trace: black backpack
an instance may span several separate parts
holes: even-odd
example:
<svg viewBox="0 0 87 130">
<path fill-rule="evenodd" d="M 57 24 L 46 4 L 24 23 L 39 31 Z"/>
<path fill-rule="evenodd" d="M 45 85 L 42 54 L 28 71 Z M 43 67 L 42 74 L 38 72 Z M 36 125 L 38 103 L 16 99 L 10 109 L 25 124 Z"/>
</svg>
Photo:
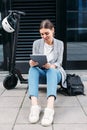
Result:
<svg viewBox="0 0 87 130">
<path fill-rule="evenodd" d="M 79 75 L 73 74 L 67 74 L 67 79 L 66 77 L 67 85 L 67 91 L 68 95 L 73 96 L 83 94 L 84 96 L 84 86 L 81 79 Z"/>
<path fill-rule="evenodd" d="M 58 91 L 60 91 L 58 92 L 66 96 L 68 95 L 71 96 L 82 95 L 80 94 L 85 95 L 84 92 L 84 86 L 81 79 L 79 75 L 73 74 L 67 74 L 66 82 L 67 84 L 67 88 L 60 87 Z"/>
</svg>

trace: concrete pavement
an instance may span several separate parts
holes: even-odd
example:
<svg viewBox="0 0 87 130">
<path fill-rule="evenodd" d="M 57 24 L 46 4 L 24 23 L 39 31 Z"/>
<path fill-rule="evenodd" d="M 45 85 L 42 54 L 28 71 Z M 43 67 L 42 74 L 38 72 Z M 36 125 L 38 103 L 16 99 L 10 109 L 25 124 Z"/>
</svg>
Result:
<svg viewBox="0 0 87 130">
<path fill-rule="evenodd" d="M 15 89 L 11 90 L 6 90 L 3 86 L 3 81 L 8 72 L 0 71 L 0 130 L 37 130 L 35 129 L 42 130 L 82 130 L 87 130 L 87 70 L 76 71 L 72 71 L 72 70 L 70 71 L 66 71 L 69 73 L 75 73 L 80 75 L 84 84 L 85 88 L 85 92 L 86 96 L 81 95 L 77 96 L 65 96 L 61 94 L 58 93 L 57 98 L 57 99 L 55 102 L 55 114 L 54 121 L 52 125 L 48 127 L 45 127 L 41 126 L 40 121 L 37 124 L 33 124 L 33 125 L 28 122 L 28 118 L 30 107 L 30 101 L 28 97 L 27 90 L 27 84 L 20 84 L 20 82 L 19 81 Z M 43 110 L 46 105 L 46 88 L 45 87 L 40 85 L 40 88 L 39 101 L 42 107 L 42 111 L 40 120 L 41 120 L 43 114 Z M 27 77 L 27 75 L 22 75 L 25 77 Z"/>
</svg>

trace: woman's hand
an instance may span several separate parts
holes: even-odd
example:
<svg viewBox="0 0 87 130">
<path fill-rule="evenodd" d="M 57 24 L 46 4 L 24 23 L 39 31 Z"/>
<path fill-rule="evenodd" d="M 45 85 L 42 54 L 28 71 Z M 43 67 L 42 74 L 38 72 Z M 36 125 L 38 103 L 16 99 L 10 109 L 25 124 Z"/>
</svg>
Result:
<svg viewBox="0 0 87 130">
<path fill-rule="evenodd" d="M 31 67 L 39 65 L 37 64 L 39 63 L 32 60 L 29 60 L 29 64 Z"/>
<path fill-rule="evenodd" d="M 46 64 L 42 66 L 46 69 L 52 68 L 56 68 L 56 65 L 48 63 L 46 63 Z"/>
</svg>

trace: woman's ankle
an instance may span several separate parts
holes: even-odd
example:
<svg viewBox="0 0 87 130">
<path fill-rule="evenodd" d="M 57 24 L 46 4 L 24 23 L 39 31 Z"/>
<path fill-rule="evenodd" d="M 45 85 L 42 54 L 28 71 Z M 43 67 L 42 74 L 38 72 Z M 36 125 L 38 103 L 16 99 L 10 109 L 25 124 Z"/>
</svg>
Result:
<svg viewBox="0 0 87 130">
<path fill-rule="evenodd" d="M 49 98 L 48 96 L 47 104 L 47 108 L 54 109 L 54 100 L 55 100 L 54 96 L 50 96 Z"/>
<path fill-rule="evenodd" d="M 38 105 L 38 101 L 37 97 L 31 96 L 31 105 L 33 106 L 37 106 Z"/>
</svg>

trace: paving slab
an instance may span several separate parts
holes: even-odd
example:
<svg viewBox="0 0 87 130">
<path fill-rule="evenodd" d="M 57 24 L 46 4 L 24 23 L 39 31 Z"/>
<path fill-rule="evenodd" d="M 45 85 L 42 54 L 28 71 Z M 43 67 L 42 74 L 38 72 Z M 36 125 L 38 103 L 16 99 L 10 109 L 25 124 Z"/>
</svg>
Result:
<svg viewBox="0 0 87 130">
<path fill-rule="evenodd" d="M 87 96 L 79 96 L 77 97 L 81 106 L 83 106 L 87 107 Z"/>
<path fill-rule="evenodd" d="M 87 116 L 87 107 L 83 107 L 83 110 L 86 116 Z"/>
<path fill-rule="evenodd" d="M 52 126 L 46 127 L 44 127 L 38 124 L 32 124 L 34 125 L 28 124 L 17 124 L 19 125 L 15 125 L 14 130 L 37 130 L 35 129 L 40 130 L 52 130 Z"/>
<path fill-rule="evenodd" d="M 55 108 L 55 111 L 56 115 L 55 113 L 54 123 L 65 123 L 63 124 L 76 123 L 74 124 L 79 123 L 87 123 L 87 117 L 84 112 L 82 108 L 78 107 L 58 107 L 60 108 Z"/>
<path fill-rule="evenodd" d="M 76 96 L 65 96 L 61 95 L 63 96 L 57 96 L 57 98 L 55 102 L 55 107 L 80 107 L 80 105 Z"/>
<path fill-rule="evenodd" d="M 53 126 L 53 130 L 87 130 L 87 124 L 54 124 Z"/>
<path fill-rule="evenodd" d="M 2 94 L 1 96 L 6 97 L 4 96 L 9 97 L 11 98 L 12 97 L 17 97 L 15 96 L 20 97 L 21 97 L 25 95 L 26 93 L 26 88 L 14 88 L 16 89 L 9 90 L 5 90 Z"/>
<path fill-rule="evenodd" d="M 0 108 L 0 125 L 4 124 L 2 125 L 4 126 L 6 124 L 13 125 L 16 119 L 16 117 L 18 113 L 18 108 Z"/>
<path fill-rule="evenodd" d="M 1 124 L 3 125 L 0 124 L 0 130 L 12 130 L 12 125 L 4 124 L 6 125 Z"/>
<path fill-rule="evenodd" d="M 28 124 L 29 123 L 28 119 L 29 111 L 30 113 L 30 108 L 26 107 L 25 108 L 21 108 L 16 121 L 17 124 Z"/>
<path fill-rule="evenodd" d="M 21 105 L 23 98 L 24 97 L 0 97 L 0 108 L 4 107 L 2 108 L 8 107 L 12 108 L 17 107 L 19 108 Z"/>
</svg>

